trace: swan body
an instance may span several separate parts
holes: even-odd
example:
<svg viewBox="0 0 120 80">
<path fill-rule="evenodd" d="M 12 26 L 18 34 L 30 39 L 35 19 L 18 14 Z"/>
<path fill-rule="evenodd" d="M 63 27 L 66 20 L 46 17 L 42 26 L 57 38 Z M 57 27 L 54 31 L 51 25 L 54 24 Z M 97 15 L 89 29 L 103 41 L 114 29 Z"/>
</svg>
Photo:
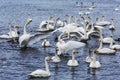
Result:
<svg viewBox="0 0 120 80">
<path fill-rule="evenodd" d="M 72 59 L 67 62 L 67 65 L 70 66 L 74 67 L 79 65 L 77 60 L 75 58 L 75 54 L 78 52 L 74 51 L 72 53 Z"/>
<path fill-rule="evenodd" d="M 112 24 L 108 21 L 104 20 L 104 15 L 102 21 L 98 21 L 97 20 L 96 25 L 100 26 L 104 26 Z"/>
<path fill-rule="evenodd" d="M 26 29 L 27 25 L 31 23 L 32 21 L 32 19 L 28 19 L 24 27 L 23 32 L 23 36 L 22 34 L 19 38 L 19 44 L 20 48 L 24 48 L 30 46 L 40 40 L 47 37 L 49 35 L 47 34 L 36 34 L 32 35 L 28 33 L 27 33 Z"/>
<path fill-rule="evenodd" d="M 92 68 L 100 68 L 101 66 L 100 62 L 98 61 L 96 61 L 96 53 L 93 53 L 93 59 L 90 63 L 89 67 Z"/>
<path fill-rule="evenodd" d="M 90 63 L 91 62 L 93 58 L 89 56 L 87 56 L 85 60 L 85 62 Z"/>
<path fill-rule="evenodd" d="M 113 38 L 109 37 L 104 38 L 102 39 L 103 43 L 108 43 L 108 44 L 112 42 L 112 41 L 115 42 Z"/>
<path fill-rule="evenodd" d="M 114 50 L 107 48 L 104 48 L 96 50 L 99 52 L 97 53 L 106 54 L 111 54 L 115 53 L 115 50 Z"/>
<path fill-rule="evenodd" d="M 101 22 L 97 22 L 96 25 L 101 26 L 105 26 L 110 24 L 110 22 L 108 21 L 99 21 Z"/>
<path fill-rule="evenodd" d="M 61 55 L 62 53 L 66 53 L 66 52 L 75 48 L 79 48 L 85 46 L 85 43 L 80 42 L 76 41 L 69 41 L 65 42 L 62 40 L 58 40 L 60 41 L 56 43 L 56 47 L 58 47 L 59 51 L 58 50 L 58 55 Z"/>
<path fill-rule="evenodd" d="M 120 49 L 120 45 L 116 44 L 113 45 L 113 42 L 110 43 L 110 48 L 113 49 Z"/>
<path fill-rule="evenodd" d="M 0 38 L 5 39 L 9 39 L 18 38 L 19 36 L 17 32 L 18 26 L 15 25 L 14 28 L 14 30 L 12 30 L 12 26 L 11 25 L 9 26 L 10 30 L 7 34 L 0 35 Z"/>
<path fill-rule="evenodd" d="M 115 42 L 115 40 L 111 37 L 109 37 L 103 38 L 102 34 L 102 30 L 100 28 L 100 40 L 104 43 L 110 44 L 111 42 Z"/>
<path fill-rule="evenodd" d="M 114 19 L 110 19 L 112 20 L 112 23 L 109 27 L 110 30 L 115 30 L 114 21 Z"/>
<path fill-rule="evenodd" d="M 57 63 L 61 61 L 58 55 L 57 54 L 59 50 L 60 49 L 56 48 L 55 56 L 54 56 L 50 59 L 52 59 L 52 62 Z"/>
<path fill-rule="evenodd" d="M 46 61 L 52 60 L 48 57 L 46 57 L 45 60 L 45 64 L 46 70 L 38 69 L 34 71 L 29 74 L 30 77 L 43 77 L 43 78 L 51 76 L 49 69 L 48 62 Z"/>
<path fill-rule="evenodd" d="M 114 52 L 116 51 L 109 48 L 105 48 L 101 46 L 103 45 L 102 41 L 100 41 L 100 45 L 98 49 L 97 50 L 98 53 L 105 54 L 111 54 L 116 53 Z"/>
<path fill-rule="evenodd" d="M 46 47 L 50 46 L 50 42 L 49 41 L 45 39 L 42 43 L 43 48 L 44 47 Z"/>
</svg>

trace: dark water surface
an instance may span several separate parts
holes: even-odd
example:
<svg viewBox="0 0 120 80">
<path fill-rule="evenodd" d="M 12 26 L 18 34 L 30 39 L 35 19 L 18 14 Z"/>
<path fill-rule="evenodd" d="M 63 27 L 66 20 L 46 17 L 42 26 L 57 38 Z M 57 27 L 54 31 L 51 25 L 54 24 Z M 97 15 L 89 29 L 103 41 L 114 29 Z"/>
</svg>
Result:
<svg viewBox="0 0 120 80">
<path fill-rule="evenodd" d="M 8 30 L 9 23 L 13 24 L 17 24 L 20 25 L 20 33 L 22 33 L 22 30 L 25 22 L 28 17 L 31 17 L 34 21 L 29 25 L 28 30 L 30 33 L 34 33 L 38 26 L 39 28 L 39 24 L 42 20 L 46 20 L 49 16 L 57 17 L 58 16 L 62 19 L 66 19 L 65 15 L 68 14 L 75 16 L 75 15 L 79 17 L 78 13 L 79 7 L 74 6 L 76 0 L 0 0 L 0 34 L 6 33 L 10 30 Z M 86 46 L 80 49 L 79 50 L 79 54 L 77 54 L 76 58 L 79 62 L 79 66 L 73 69 L 67 66 L 67 62 L 70 57 L 69 56 L 65 57 L 61 57 L 62 61 L 59 64 L 57 69 L 54 64 L 54 63 L 50 62 L 49 64 L 51 73 L 51 77 L 47 80 L 120 80 L 120 51 L 117 51 L 115 55 L 98 55 L 97 57 L 100 62 L 102 66 L 100 69 L 95 70 L 91 70 L 88 66 L 89 65 L 84 62 L 84 60 L 88 54 L 88 48 L 97 48 L 99 44 L 99 43 L 93 40 L 89 40 L 87 46 Z M 19 49 L 19 45 L 14 43 L 4 41 L 0 41 L 0 80 L 28 80 L 28 74 L 35 70 L 39 68 L 44 70 L 44 60 L 45 56 L 53 56 L 55 51 L 54 48 L 55 46 L 53 45 L 45 50 L 41 47 L 41 41 L 36 44 L 31 47 L 33 48 L 28 48 L 27 50 L 23 51 Z M 104 15 L 106 19 L 110 21 L 111 18 L 114 18 L 115 20 L 116 31 L 114 33 L 114 38 L 118 38 L 120 33 L 120 11 L 117 12 L 113 10 L 116 6 L 120 4 L 120 1 L 118 0 L 79 0 L 80 2 L 83 1 L 86 6 L 87 7 L 82 10 L 86 9 L 90 6 L 91 2 L 93 2 L 94 1 L 97 7 L 91 12 L 91 16 L 93 17 L 94 21 L 96 17 L 102 16 Z M 111 32 L 106 28 L 104 32 L 105 37 L 109 36 Z M 52 40 L 49 42 L 54 43 Z M 43 79 L 39 79 L 37 80 L 41 80 Z M 46 80 L 48 79 L 44 79 L 42 80 Z M 119 41 L 118 44 L 120 44 Z"/>
</svg>

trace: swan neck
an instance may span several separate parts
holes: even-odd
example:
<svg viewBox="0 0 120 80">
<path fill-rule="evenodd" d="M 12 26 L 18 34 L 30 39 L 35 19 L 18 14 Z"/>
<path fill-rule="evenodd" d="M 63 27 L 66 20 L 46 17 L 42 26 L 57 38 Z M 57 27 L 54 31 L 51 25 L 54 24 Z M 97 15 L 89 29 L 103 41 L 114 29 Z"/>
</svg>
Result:
<svg viewBox="0 0 120 80">
<path fill-rule="evenodd" d="M 45 65 L 47 73 L 48 72 L 50 72 L 49 69 L 48 63 L 46 59 L 45 61 Z"/>
<path fill-rule="evenodd" d="M 15 28 L 14 27 L 15 35 L 18 36 L 17 29 Z"/>
<path fill-rule="evenodd" d="M 68 19 L 68 24 L 70 24 L 71 20 L 71 16 L 69 16 Z"/>
<path fill-rule="evenodd" d="M 75 60 L 75 54 L 72 53 L 72 60 Z"/>
<path fill-rule="evenodd" d="M 100 45 L 98 49 L 102 49 L 102 45 L 103 45 L 102 41 L 100 41 Z"/>
<path fill-rule="evenodd" d="M 102 31 L 100 28 L 100 39 L 103 40 Z"/>
<path fill-rule="evenodd" d="M 93 62 L 96 62 L 96 55 L 93 51 Z"/>
<path fill-rule="evenodd" d="M 9 26 L 10 34 L 11 37 L 12 35 L 12 28 L 13 27 Z"/>
<path fill-rule="evenodd" d="M 89 26 L 84 24 L 85 36 L 86 38 L 87 36 L 87 29 L 85 29 Z"/>
<path fill-rule="evenodd" d="M 24 26 L 24 32 L 23 30 L 24 34 L 27 34 L 26 28 L 27 26 L 27 21 Z"/>
<path fill-rule="evenodd" d="M 113 41 L 111 41 L 110 44 L 110 49 L 113 45 Z"/>
<path fill-rule="evenodd" d="M 75 17 L 75 24 L 77 24 L 77 17 Z"/>
</svg>

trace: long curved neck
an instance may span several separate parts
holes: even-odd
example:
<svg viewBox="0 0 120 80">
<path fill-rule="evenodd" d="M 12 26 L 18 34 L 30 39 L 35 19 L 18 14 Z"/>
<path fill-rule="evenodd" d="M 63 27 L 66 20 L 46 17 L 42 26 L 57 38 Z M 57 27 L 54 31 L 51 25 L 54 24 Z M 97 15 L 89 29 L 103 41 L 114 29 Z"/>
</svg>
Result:
<svg viewBox="0 0 120 80">
<path fill-rule="evenodd" d="M 46 59 L 45 62 L 45 67 L 47 72 L 50 72 L 49 69 L 48 63 Z"/>
<path fill-rule="evenodd" d="M 12 35 L 12 28 L 13 27 L 9 26 L 10 34 L 11 37 Z"/>
<path fill-rule="evenodd" d="M 102 31 L 100 28 L 100 39 L 103 40 Z"/>
<path fill-rule="evenodd" d="M 96 62 L 96 55 L 93 51 L 93 62 Z"/>
<path fill-rule="evenodd" d="M 73 17 L 69 16 L 68 19 L 68 24 L 72 23 L 71 22 L 71 18 Z"/>
<path fill-rule="evenodd" d="M 26 28 L 28 24 L 28 22 L 26 22 L 24 26 L 24 29 L 23 34 L 27 34 Z"/>
<path fill-rule="evenodd" d="M 14 26 L 15 35 L 18 36 L 17 30 Z"/>
<path fill-rule="evenodd" d="M 110 44 L 110 49 L 113 45 L 113 41 L 111 41 Z"/>
<path fill-rule="evenodd" d="M 102 45 L 103 45 L 102 41 L 100 41 L 100 45 L 98 49 L 102 49 Z"/>
<path fill-rule="evenodd" d="M 77 17 L 75 15 L 75 24 L 77 24 Z"/>
<path fill-rule="evenodd" d="M 112 25 L 114 25 L 114 21 L 112 19 Z"/>
<path fill-rule="evenodd" d="M 75 54 L 72 53 L 72 60 L 75 60 Z"/>
<path fill-rule="evenodd" d="M 84 36 L 87 37 L 87 29 L 86 29 L 88 25 L 84 24 L 84 28 L 85 32 Z"/>
</svg>

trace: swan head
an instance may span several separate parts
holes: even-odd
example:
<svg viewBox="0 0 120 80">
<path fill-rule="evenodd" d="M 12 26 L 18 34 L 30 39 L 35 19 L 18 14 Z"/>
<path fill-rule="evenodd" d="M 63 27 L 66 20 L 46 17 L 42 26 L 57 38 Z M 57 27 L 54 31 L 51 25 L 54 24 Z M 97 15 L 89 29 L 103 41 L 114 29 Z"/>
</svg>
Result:
<svg viewBox="0 0 120 80">
<path fill-rule="evenodd" d="M 32 19 L 30 18 L 27 19 L 27 24 L 30 24 L 32 21 Z"/>
<path fill-rule="evenodd" d="M 72 53 L 74 54 L 78 54 L 78 50 L 73 50 Z"/>
<path fill-rule="evenodd" d="M 84 20 L 85 25 L 88 25 L 89 24 L 88 20 Z"/>
<path fill-rule="evenodd" d="M 96 49 L 95 48 L 94 53 L 97 53 L 100 52 Z"/>
<path fill-rule="evenodd" d="M 51 58 L 47 56 L 46 58 L 45 56 L 45 60 L 48 61 L 53 60 Z"/>
<path fill-rule="evenodd" d="M 17 25 L 14 26 L 15 29 L 19 29 L 19 26 Z"/>
</svg>

